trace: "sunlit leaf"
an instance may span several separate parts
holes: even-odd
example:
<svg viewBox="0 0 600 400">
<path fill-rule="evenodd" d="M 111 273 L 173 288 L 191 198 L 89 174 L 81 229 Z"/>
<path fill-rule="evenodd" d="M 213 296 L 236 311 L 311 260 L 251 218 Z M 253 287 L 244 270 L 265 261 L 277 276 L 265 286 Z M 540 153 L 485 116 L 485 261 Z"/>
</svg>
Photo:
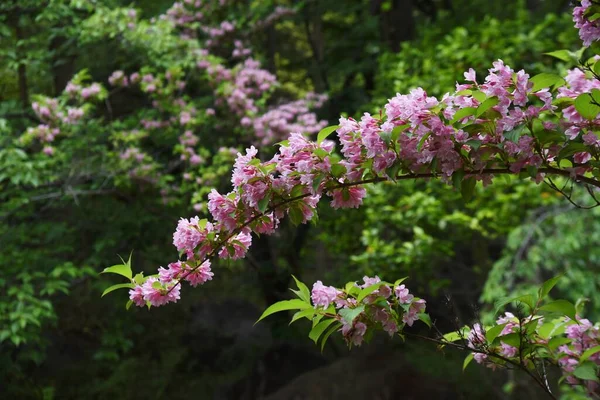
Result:
<svg viewBox="0 0 600 400">
<path fill-rule="evenodd" d="M 313 328 L 310 332 L 308 337 L 316 343 L 326 328 L 336 321 L 336 320 L 331 318 L 321 322 L 315 326 Z"/>
<path fill-rule="evenodd" d="M 134 284 L 130 283 L 126 283 L 128 284 L 118 284 L 111 286 L 104 290 L 101 297 L 103 297 L 107 294 L 111 292 L 119 289 L 123 289 L 125 288 L 130 289 L 134 288 Z"/>
<path fill-rule="evenodd" d="M 340 127 L 339 125 L 332 125 L 334 126 L 329 126 L 324 128 L 318 133 L 317 138 L 317 143 L 319 144 L 323 142 L 323 141 Z"/>
<path fill-rule="evenodd" d="M 261 316 L 257 321 L 258 322 L 270 315 L 279 312 L 289 310 L 296 310 L 294 309 L 303 310 L 312 306 L 308 303 L 299 299 L 294 299 L 292 300 L 284 300 L 276 303 L 272 305 L 265 310 Z"/>
<path fill-rule="evenodd" d="M 120 275 L 125 277 L 131 280 L 132 278 L 132 271 L 130 267 L 128 265 L 124 264 L 118 264 L 120 265 L 115 265 L 104 269 L 101 273 L 111 273 Z"/>
</svg>

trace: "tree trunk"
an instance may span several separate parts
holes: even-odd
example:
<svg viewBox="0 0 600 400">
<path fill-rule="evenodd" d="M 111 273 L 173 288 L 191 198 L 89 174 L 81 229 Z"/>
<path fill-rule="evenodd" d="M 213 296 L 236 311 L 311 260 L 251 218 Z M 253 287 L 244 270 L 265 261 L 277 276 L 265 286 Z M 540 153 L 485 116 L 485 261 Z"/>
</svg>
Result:
<svg viewBox="0 0 600 400">
<path fill-rule="evenodd" d="M 29 95 L 26 66 L 24 62 L 23 57 L 21 50 L 17 44 L 16 48 L 16 52 L 18 64 L 17 75 L 18 73 L 18 78 L 19 94 L 23 109 L 30 109 Z M 15 27 L 15 32 L 17 43 L 24 39 L 24 34 L 17 20 Z"/>
<path fill-rule="evenodd" d="M 74 61 L 75 57 L 72 55 L 65 55 L 63 50 L 61 49 L 64 45 L 67 39 L 60 36 L 53 39 L 50 44 L 50 50 L 53 55 L 51 62 L 53 64 L 51 65 L 55 95 L 58 96 L 64 89 L 69 81 L 73 76 L 75 72 Z"/>
</svg>

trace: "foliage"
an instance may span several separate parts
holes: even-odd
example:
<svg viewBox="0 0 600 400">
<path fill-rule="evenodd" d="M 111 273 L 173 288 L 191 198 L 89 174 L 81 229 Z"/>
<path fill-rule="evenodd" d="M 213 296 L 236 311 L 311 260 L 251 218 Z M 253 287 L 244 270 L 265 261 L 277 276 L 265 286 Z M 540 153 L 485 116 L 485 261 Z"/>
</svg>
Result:
<svg viewBox="0 0 600 400">
<path fill-rule="evenodd" d="M 523 2 L 519 2 L 516 6 L 505 10 L 513 14 L 510 18 L 501 19 L 495 14 L 486 14 L 480 22 L 456 27 L 448 32 L 444 28 L 444 17 L 439 21 L 422 26 L 423 31 L 418 41 L 404 43 L 399 53 L 386 53 L 381 56 L 375 99 L 380 102 L 395 92 L 406 92 L 416 87 L 425 87 L 430 95 L 440 96 L 449 91 L 463 78 L 463 72 L 471 67 L 482 75 L 493 61 L 500 59 L 517 69 L 524 69 L 533 75 L 544 72 L 557 72 L 562 69 L 550 59 L 542 54 L 563 48 L 571 49 L 577 44 L 577 36 L 572 27 L 572 17 L 567 14 L 546 14 L 541 20 L 536 20 L 527 10 Z"/>
<path fill-rule="evenodd" d="M 521 176 L 500 175 L 484 190 L 472 178 L 483 179 L 470 164 L 494 145 L 481 138 L 470 138 L 461 157 L 464 163 L 445 183 L 387 179 L 404 174 L 446 174 L 444 162 L 431 165 L 420 161 L 399 167 L 403 148 L 434 152 L 441 161 L 437 138 L 410 127 L 382 134 L 390 159 L 380 160 L 377 137 L 360 144 L 364 127 L 353 133 L 364 166 L 346 164 L 350 153 L 334 149 L 332 141 L 347 147 L 349 137 L 334 134 L 352 121 L 323 129 L 330 120 L 381 104 L 394 93 L 424 84 L 432 95 L 450 91 L 469 66 L 481 75 L 498 57 L 538 75 L 528 80 L 538 88 L 561 86 L 565 67 L 574 66 L 581 53 L 556 52 L 559 61 L 541 54 L 557 47 L 573 49 L 570 16 L 549 14 L 561 10 L 557 4 L 510 1 L 492 5 L 485 1 L 291 1 L 147 2 L 55 0 L 4 1 L 0 6 L 0 84 L 0 242 L 3 271 L 0 281 L 0 385 L 7 396 L 18 398 L 114 398 L 214 396 L 228 398 L 263 397 L 303 372 L 340 356 L 335 331 L 340 328 L 347 343 L 358 345 L 381 329 L 406 335 L 424 332 L 425 325 L 410 326 L 417 316 L 428 325 L 423 303 L 392 277 L 411 275 L 411 286 L 428 299 L 427 307 L 433 321 L 446 317 L 441 298 L 450 288 L 459 299 L 459 318 L 468 320 L 491 267 L 499 256 L 482 299 L 490 303 L 513 291 L 519 294 L 565 267 L 565 258 L 577 264 L 559 283 L 560 297 L 575 301 L 579 294 L 596 295 L 582 248 L 592 248 L 595 235 L 569 229 L 569 217 L 555 219 L 527 241 L 512 287 L 503 283 L 519 236 L 529 231 L 521 223 L 558 207 L 560 196 L 549 188 L 525 182 L 535 171 L 524 166 Z M 462 93 L 468 104 L 439 104 L 434 112 L 445 125 L 467 131 L 476 117 L 500 124 L 498 94 Z M 332 335 L 322 356 L 302 337 L 303 323 L 288 326 L 277 314 L 251 329 L 264 303 L 301 307 L 299 318 L 316 329 L 309 335 L 324 345 L 324 335 Z M 339 282 L 377 274 L 392 281 L 381 283 L 377 277 L 336 289 L 318 282 L 312 293 L 298 281 L 297 300 L 284 304 L 290 275 L 323 277 Z M 558 163 L 545 158 L 543 168 L 556 168 L 563 174 L 575 165 L 595 170 L 597 153 L 572 145 Z M 505 131 L 494 157 L 504 167 L 520 162 L 509 143 L 539 132 L 539 123 L 532 130 Z M 579 115 L 595 120 L 597 92 L 573 87 L 581 96 L 569 94 Z M 159 305 L 178 299 L 179 306 L 125 313 L 121 301 L 131 289 L 136 305 Z M 161 262 L 175 256 L 164 230 L 178 218 L 198 214 L 197 218 L 181 219 L 174 241 L 180 252 L 179 261 L 166 265 Z M 211 243 L 211 261 L 195 259 L 190 248 L 199 239 Z M 543 149 L 582 143 L 582 138 L 552 136 Z M 333 197 L 334 207 L 362 206 L 360 210 L 331 212 L 314 194 Z M 594 62 L 581 67 L 588 77 L 568 76 L 569 83 L 593 82 Z M 253 218 L 254 238 L 246 228 L 219 245 L 245 218 Z M 536 246 L 555 256 L 557 262 L 540 264 Z M 596 122 L 573 124 L 545 130 L 561 133 L 568 127 L 591 129 Z M 491 388 L 466 384 L 460 393 L 490 393 Z M 212 281 L 201 290 L 191 292 L 173 278 L 197 285 Z M 253 145 L 262 147 L 256 158 L 237 153 Z M 540 108 L 544 102 L 528 92 L 527 104 Z M 542 110 L 543 118 L 558 121 L 564 114 Z M 379 182 L 365 190 L 357 184 L 361 179 Z M 120 255 L 127 259 L 97 276 Z M 229 182 L 231 163 L 237 164 L 237 178 Z M 546 181 L 561 187 L 570 176 Z M 414 143 L 397 143 L 412 135 L 420 138 Z M 444 114 L 450 109 L 467 119 Z M 491 328 L 489 312 L 481 317 Z M 577 176 L 596 179 L 582 170 Z"/>
</svg>

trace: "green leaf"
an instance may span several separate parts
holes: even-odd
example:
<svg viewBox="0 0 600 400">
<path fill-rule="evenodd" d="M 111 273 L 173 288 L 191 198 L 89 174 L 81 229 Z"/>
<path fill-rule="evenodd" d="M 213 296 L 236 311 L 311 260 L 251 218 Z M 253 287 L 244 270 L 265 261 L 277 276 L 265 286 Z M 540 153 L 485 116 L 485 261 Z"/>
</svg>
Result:
<svg viewBox="0 0 600 400">
<path fill-rule="evenodd" d="M 404 277 L 399 279 L 394 282 L 393 287 L 397 287 L 399 285 L 404 281 L 407 279 L 408 279 L 408 277 Z"/>
<path fill-rule="evenodd" d="M 321 143 L 329 136 L 341 126 L 338 125 L 332 125 L 334 126 L 329 126 L 324 128 L 318 133 L 317 138 L 317 144 Z"/>
<path fill-rule="evenodd" d="M 145 281 L 145 277 L 144 279 L 143 273 L 138 273 L 133 277 L 133 281 L 137 284 L 140 285 L 144 283 Z"/>
<path fill-rule="evenodd" d="M 521 136 L 524 129 L 524 125 L 522 125 L 510 131 L 502 133 L 506 139 L 514 143 L 518 142 Z"/>
<path fill-rule="evenodd" d="M 429 314 L 425 313 L 419 313 L 418 316 L 419 320 L 420 320 L 423 322 L 430 328 L 432 327 L 432 322 L 430 317 Z"/>
<path fill-rule="evenodd" d="M 267 308 L 256 322 L 257 323 L 266 317 L 272 314 L 283 311 L 290 310 L 296 310 L 294 309 L 303 310 L 313 306 L 308 303 L 299 299 L 294 299 L 292 300 L 284 300 L 276 303 Z"/>
<path fill-rule="evenodd" d="M 473 107 L 466 107 L 457 111 L 451 121 L 451 124 L 455 124 L 454 123 L 467 117 L 473 116 L 477 112 L 477 108 Z"/>
<path fill-rule="evenodd" d="M 101 273 L 111 273 L 120 275 L 125 277 L 131 280 L 132 278 L 132 272 L 130 266 L 123 264 L 119 264 L 121 265 L 115 265 L 104 269 Z"/>
<path fill-rule="evenodd" d="M 423 136 L 420 140 L 417 146 L 417 151 L 421 151 L 424 144 L 428 137 L 429 138 L 431 135 L 431 130 L 424 135 Z"/>
<path fill-rule="evenodd" d="M 303 318 L 312 319 L 315 313 L 315 309 L 311 307 L 301 311 L 296 312 L 293 316 L 289 324 L 290 325 L 299 319 Z"/>
<path fill-rule="evenodd" d="M 353 281 L 351 282 L 347 282 L 345 286 L 344 291 L 348 294 L 350 294 L 353 289 L 359 289 L 360 291 L 360 288 L 357 288 L 356 284 L 357 283 Z"/>
<path fill-rule="evenodd" d="M 597 353 L 600 352 L 600 346 L 595 346 L 583 352 L 579 360 L 580 364 L 581 363 L 585 362 L 588 358 Z"/>
<path fill-rule="evenodd" d="M 519 332 L 515 332 L 517 333 L 512 333 L 505 335 L 502 336 L 498 338 L 501 342 L 503 342 L 508 345 L 519 348 L 521 344 L 521 337 Z"/>
<path fill-rule="evenodd" d="M 554 336 L 564 333 L 565 329 L 565 323 L 561 321 L 559 322 L 547 322 L 543 324 L 538 330 L 538 334 L 544 339 L 548 339 Z"/>
<path fill-rule="evenodd" d="M 566 62 L 577 62 L 577 59 L 571 51 L 567 50 L 559 50 L 557 51 L 549 52 L 543 54 L 548 55 Z"/>
<path fill-rule="evenodd" d="M 470 179 L 463 179 L 461 183 L 461 193 L 462 197 L 465 202 L 469 202 L 472 199 L 476 185 L 477 181 L 473 178 L 468 178 Z"/>
<path fill-rule="evenodd" d="M 351 309 L 346 308 L 339 310 L 338 314 L 348 323 L 352 323 L 357 316 L 364 311 L 364 305 L 362 305 L 355 308 Z"/>
<path fill-rule="evenodd" d="M 124 284 L 118 284 L 111 286 L 104 290 L 104 291 L 101 296 L 102 297 L 103 297 L 107 294 L 113 291 L 124 288 L 133 289 L 135 285 L 131 283 L 128 283 Z"/>
<path fill-rule="evenodd" d="M 578 113 L 583 117 L 589 120 L 593 120 L 597 117 L 600 112 L 600 89 L 593 89 L 591 93 L 584 93 L 578 96 L 575 101 L 574 105 Z"/>
<path fill-rule="evenodd" d="M 534 84 L 532 90 L 534 93 L 544 88 L 552 88 L 550 87 L 561 85 L 565 83 L 564 79 L 558 75 L 549 73 L 541 73 L 529 79 Z"/>
<path fill-rule="evenodd" d="M 477 107 L 477 110 L 475 114 L 475 117 L 479 117 L 492 107 L 498 104 L 500 100 L 496 97 L 491 97 L 489 98 L 488 98 Z"/>
<path fill-rule="evenodd" d="M 464 360 L 463 365 L 463 370 L 464 372 L 466 368 L 471 362 L 474 358 L 474 353 L 469 353 Z"/>
<path fill-rule="evenodd" d="M 540 299 L 542 299 L 546 297 L 555 285 L 556 285 L 563 275 L 564 274 L 561 274 L 548 280 L 543 283 L 538 292 L 539 298 Z"/>
<path fill-rule="evenodd" d="M 321 183 L 324 179 L 324 176 L 320 174 L 319 174 L 315 176 L 312 183 L 312 187 L 314 192 L 317 192 Z"/>
<path fill-rule="evenodd" d="M 299 207 L 291 207 L 288 212 L 289 212 L 290 219 L 293 225 L 296 226 L 300 225 L 303 221 L 304 220 L 304 216 L 302 212 Z"/>
<path fill-rule="evenodd" d="M 340 164 L 332 164 L 331 168 L 331 172 L 334 177 L 338 178 L 345 174 L 347 172 L 346 167 Z"/>
<path fill-rule="evenodd" d="M 267 210 L 270 200 L 270 192 L 266 192 L 268 193 L 265 193 L 265 197 L 258 202 L 258 208 L 261 213 L 265 213 L 266 209 Z"/>
<path fill-rule="evenodd" d="M 318 148 L 313 151 L 313 154 L 322 159 L 329 155 L 329 153 L 325 150 L 321 148 Z"/>
<path fill-rule="evenodd" d="M 551 338 L 548 343 L 548 347 L 552 350 L 554 350 L 561 346 L 565 344 L 569 344 L 573 341 L 571 339 L 564 337 L 557 337 L 559 336 Z"/>
<path fill-rule="evenodd" d="M 477 90 L 472 92 L 472 97 L 476 99 L 477 101 L 481 103 L 485 101 L 487 97 L 487 95 L 481 91 Z"/>
<path fill-rule="evenodd" d="M 391 142 L 393 142 L 397 141 L 401 133 L 410 127 L 410 124 L 405 124 L 401 125 L 394 127 L 391 133 Z"/>
<path fill-rule="evenodd" d="M 309 333 L 309 338 L 315 342 L 316 343 L 321 335 L 322 335 L 326 328 L 336 321 L 336 320 L 332 318 L 324 321 L 322 321 L 314 327 L 312 329 Z"/>
<path fill-rule="evenodd" d="M 600 73 L 600 61 L 598 61 L 594 63 L 593 70 L 596 75 L 599 75 Z"/>
<path fill-rule="evenodd" d="M 466 141 L 465 144 L 468 145 L 475 150 L 475 151 L 479 149 L 481 145 L 481 141 L 474 139 L 473 139 Z"/>
<path fill-rule="evenodd" d="M 597 12 L 586 18 L 591 22 L 593 22 L 599 19 L 600 19 L 600 13 Z"/>
<path fill-rule="evenodd" d="M 395 181 L 395 180 L 398 175 L 398 173 L 402 167 L 401 163 L 399 162 L 395 162 L 391 167 L 387 168 L 385 172 L 388 177 Z"/>
<path fill-rule="evenodd" d="M 573 142 L 571 143 L 570 143 L 562 149 L 560 151 L 558 155 L 558 159 L 561 160 L 565 158 L 573 156 L 574 154 L 578 152 L 587 151 L 588 149 L 583 143 L 579 143 Z"/>
<path fill-rule="evenodd" d="M 485 335 L 488 342 L 491 343 L 498 337 L 504 328 L 507 324 L 506 323 L 504 324 L 496 325 L 486 330 L 486 334 Z"/>
<path fill-rule="evenodd" d="M 596 382 L 600 382 L 596 368 L 595 364 L 591 362 L 586 362 L 579 365 L 573 372 L 574 376 L 580 379 L 587 380 L 595 381 Z"/>
<path fill-rule="evenodd" d="M 540 307 L 540 311 L 546 311 L 560 314 L 568 317 L 575 321 L 576 319 L 576 310 L 574 305 L 570 302 L 566 300 L 555 300 Z"/>
<path fill-rule="evenodd" d="M 514 302 L 526 304 L 531 310 L 534 308 L 535 300 L 534 296 L 530 295 L 523 295 L 516 297 L 509 297 L 501 299 L 495 302 L 495 313 L 497 314 L 500 309 L 506 305 Z"/>
<path fill-rule="evenodd" d="M 294 280 L 296 284 L 300 294 L 297 295 L 303 300 L 308 303 L 310 303 L 310 291 L 308 287 L 302 282 L 297 279 L 293 274 L 292 277 Z"/>
<path fill-rule="evenodd" d="M 560 168 L 564 169 L 568 168 L 572 168 L 573 167 L 573 163 L 570 160 L 566 159 L 561 159 L 558 164 Z"/>
<path fill-rule="evenodd" d="M 325 334 L 323 335 L 321 345 L 321 352 L 323 352 L 324 347 L 330 335 L 337 330 L 342 326 L 342 324 L 336 321 L 337 322 L 332 325 L 331 325 Z"/>
<path fill-rule="evenodd" d="M 129 310 L 132 305 L 133 305 L 133 301 L 131 300 L 129 300 L 126 304 L 126 310 Z"/>
<path fill-rule="evenodd" d="M 299 197 L 303 195 L 306 187 L 304 185 L 300 184 L 298 184 L 293 187 L 290 193 L 290 197 L 293 198 Z"/>
<path fill-rule="evenodd" d="M 542 145 L 545 145 L 549 143 L 561 143 L 565 141 L 565 135 L 561 133 L 556 131 L 543 130 L 537 133 L 536 132 L 536 136 L 539 141 Z"/>
<path fill-rule="evenodd" d="M 358 303 L 362 302 L 367 296 L 371 294 L 375 291 L 379 289 L 382 285 L 386 284 L 386 282 L 379 282 L 377 283 L 362 289 L 358 295 L 357 300 Z"/>
<path fill-rule="evenodd" d="M 443 335 L 443 339 L 449 342 L 453 342 L 464 339 L 466 336 L 469 329 L 468 327 L 464 327 L 459 331 L 454 331 L 447 333 Z"/>
</svg>

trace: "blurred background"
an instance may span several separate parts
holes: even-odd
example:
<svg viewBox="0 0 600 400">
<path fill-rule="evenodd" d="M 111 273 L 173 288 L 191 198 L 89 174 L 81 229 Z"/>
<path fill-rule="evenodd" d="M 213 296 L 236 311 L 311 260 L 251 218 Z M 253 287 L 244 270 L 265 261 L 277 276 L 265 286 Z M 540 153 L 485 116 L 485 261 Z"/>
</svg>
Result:
<svg viewBox="0 0 600 400">
<path fill-rule="evenodd" d="M 149 273 L 178 259 L 171 237 L 179 218 L 206 215 L 206 196 L 213 187 L 227 193 L 234 154 L 251 145 L 260 146 L 263 160 L 275 154 L 274 144 L 296 130 L 313 135 L 323 127 L 336 124 L 340 115 L 359 117 L 363 112 L 380 113 L 387 99 L 419 86 L 436 97 L 453 90 L 465 70 L 473 67 L 481 80 L 497 58 L 532 75 L 542 72 L 566 73 L 566 63 L 542 54 L 559 49 L 577 50 L 581 44 L 572 23 L 572 6 L 567 0 L 291 0 L 130 1 L 110 0 L 0 0 L 0 399 L 480 399 L 541 399 L 545 395 L 520 375 L 472 365 L 461 373 L 464 355 L 423 343 L 377 336 L 372 343 L 349 351 L 339 337 L 331 340 L 323 352 L 307 338 L 308 321 L 291 324 L 285 312 L 253 325 L 268 304 L 287 298 L 292 273 L 310 285 L 318 279 L 331 286 L 377 274 L 386 281 L 408 276 L 411 290 L 428 301 L 428 311 L 442 330 L 492 317 L 494 300 L 527 291 L 548 278 L 565 271 L 556 293 L 567 299 L 589 298 L 586 316 L 599 318 L 600 222 L 597 211 L 577 210 L 551 189 L 528 182 L 499 178 L 466 205 L 454 188 L 432 180 L 371 187 L 363 208 L 334 211 L 322 201 L 319 223 L 295 227 L 285 221 L 275 236 L 256 238 L 247 260 L 214 264 L 215 279 L 196 290 L 186 287 L 180 303 L 157 309 L 125 309 L 127 294 L 123 289 L 101 298 L 104 289 L 123 280 L 98 273 L 133 252 L 133 269 Z M 565 390 L 563 399 L 578 398 Z"/>
</svg>

